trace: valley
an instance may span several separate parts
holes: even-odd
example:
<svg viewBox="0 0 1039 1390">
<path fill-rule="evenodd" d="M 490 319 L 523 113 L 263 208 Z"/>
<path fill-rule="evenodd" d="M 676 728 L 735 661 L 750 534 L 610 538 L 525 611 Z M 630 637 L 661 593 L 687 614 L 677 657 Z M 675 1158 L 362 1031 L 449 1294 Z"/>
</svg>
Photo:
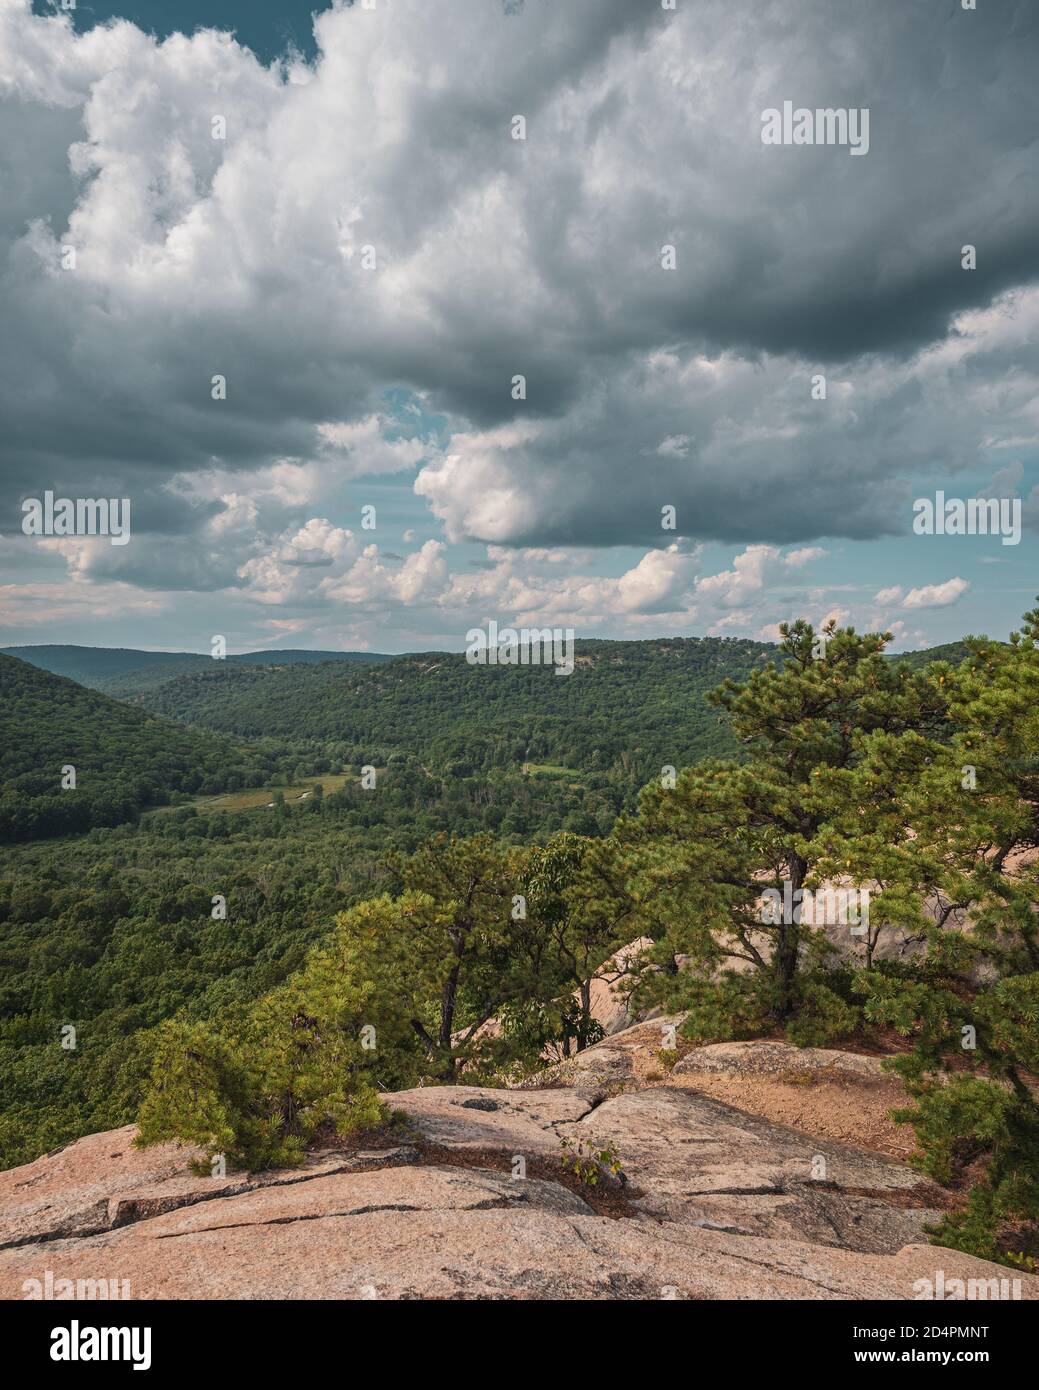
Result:
<svg viewBox="0 0 1039 1390">
<path fill-rule="evenodd" d="M 804 661 L 812 631 L 797 629 L 782 647 L 720 639 L 578 643 L 574 675 L 557 681 L 549 667 L 470 667 L 459 654 L 409 655 L 385 661 L 179 666 L 64 652 L 62 662 L 125 690 L 121 698 L 10 656 L 0 656 L 0 728 L 5 753 L 0 799 L 0 1047 L 0 1165 L 22 1165 L 80 1138 L 138 1122 L 148 1143 L 176 1138 L 220 1151 L 233 1171 L 273 1172 L 308 1159 L 320 1137 L 384 1115 L 383 1095 L 441 1084 L 537 1086 L 547 1059 L 562 1057 L 562 1085 L 676 1086 L 827 1131 L 856 1115 L 827 1072 L 816 1092 L 799 1091 L 811 1044 L 869 1045 L 872 1023 L 897 1014 L 863 1010 L 861 988 L 900 988 L 889 961 L 909 926 L 874 929 L 864 980 L 854 932 L 829 964 L 808 965 L 829 927 L 754 908 L 758 895 L 794 900 L 788 876 L 769 889 L 768 848 L 788 814 L 767 789 L 781 776 L 804 809 L 818 799 L 807 787 L 823 767 L 834 781 L 823 806 L 799 811 L 821 874 L 870 873 L 872 833 L 915 811 L 895 804 L 905 786 L 924 794 L 913 739 L 925 737 L 932 766 L 952 757 L 958 711 L 976 688 L 1028 688 L 1034 649 L 975 641 L 905 657 L 882 657 L 875 639 L 837 632 L 823 661 Z M 698 1047 L 729 1037 L 790 1047 L 793 1060 L 776 1076 L 725 1077 L 694 1065 Z M 609 1035 L 664 1007 L 680 1031 L 629 1074 Z M 1035 765 L 988 738 L 979 778 L 1016 777 L 1014 795 L 1030 804 Z M 769 1001 L 787 933 L 801 939 L 793 1004 L 782 1015 Z M 904 770 L 878 797 L 869 743 L 856 740 L 883 726 Z M 290 1129 L 260 1118 L 284 1085 L 322 1097 Z M 178 1088 L 189 1073 L 226 1118 L 218 1141 Z M 913 1157 L 913 1132 L 876 1114 L 863 1133 L 882 1136 L 886 1153 Z M 818 723 L 805 712 L 836 680 L 845 711 Z M 907 858 L 896 898 L 904 921 L 915 868 Z M 645 943 L 611 973 L 603 963 L 637 937 Z M 900 1083 L 876 1076 L 874 1093 L 892 1103 Z M 884 886 L 861 893 L 883 922 Z M 854 805 L 868 806 L 873 831 L 847 820 Z M 76 788 L 61 792 L 56 771 L 74 763 Z M 1013 1253 L 965 1235 L 965 1251 Z M 380 1040 L 369 1056 L 355 1049 L 368 1030 Z M 743 883 L 726 907 L 716 885 Z M 850 750 L 839 728 L 860 730 Z M 777 724 L 772 707 L 795 712 Z"/>
</svg>

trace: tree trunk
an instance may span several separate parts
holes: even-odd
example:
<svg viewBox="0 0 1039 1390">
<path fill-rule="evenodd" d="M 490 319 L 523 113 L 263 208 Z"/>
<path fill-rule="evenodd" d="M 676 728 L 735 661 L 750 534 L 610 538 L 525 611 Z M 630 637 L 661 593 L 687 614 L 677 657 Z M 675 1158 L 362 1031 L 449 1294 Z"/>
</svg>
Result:
<svg viewBox="0 0 1039 1390">
<path fill-rule="evenodd" d="M 454 1016 L 457 1000 L 457 987 L 461 964 L 460 960 L 449 974 L 442 987 L 440 1028 L 438 1041 L 442 1056 L 446 1059 L 443 1066 L 443 1079 L 451 1083 L 455 1077 L 455 1060 L 451 1055 Z"/>
<path fill-rule="evenodd" d="M 576 1050 L 579 1051 L 586 1047 L 591 1021 L 590 990 L 591 978 L 580 981 L 580 997 L 581 1019 L 579 1033 L 576 1043 Z"/>
<path fill-rule="evenodd" d="M 780 928 L 775 952 L 774 967 L 777 988 L 776 995 L 776 1014 L 779 1019 L 786 1020 L 794 1009 L 795 984 L 798 966 L 798 949 L 800 938 L 801 904 L 794 901 L 791 923 L 784 921 Z M 798 856 L 791 854 L 788 861 L 792 900 L 796 900 L 797 894 L 801 891 L 807 872 L 807 863 Z"/>
</svg>

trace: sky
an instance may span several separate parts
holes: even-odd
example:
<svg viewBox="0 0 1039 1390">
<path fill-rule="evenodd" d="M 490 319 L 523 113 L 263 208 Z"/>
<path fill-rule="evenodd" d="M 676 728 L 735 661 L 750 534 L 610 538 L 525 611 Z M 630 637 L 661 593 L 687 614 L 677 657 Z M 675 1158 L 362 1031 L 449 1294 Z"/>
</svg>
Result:
<svg viewBox="0 0 1039 1390">
<path fill-rule="evenodd" d="M 826 0 L 421 0 L 312 5 L 251 0 L 154 0 L 98 5 L 0 0 L 0 644 L 61 643 L 204 651 L 220 633 L 229 649 L 461 650 L 472 626 L 572 626 L 578 638 L 709 635 L 774 639 L 778 622 L 800 616 L 892 632 L 897 649 L 926 647 L 974 632 L 1006 637 L 1039 591 L 1039 60 L 1039 5 L 1026 0 L 880 0 L 836 7 Z M 49 491 L 57 498 L 129 499 L 130 538 L 25 534 L 26 507 Z M 918 534 L 913 503 L 936 496 L 1020 503 L 1020 536 Z M 792 108 L 869 112 L 867 145 L 766 142 L 764 112 Z"/>
</svg>

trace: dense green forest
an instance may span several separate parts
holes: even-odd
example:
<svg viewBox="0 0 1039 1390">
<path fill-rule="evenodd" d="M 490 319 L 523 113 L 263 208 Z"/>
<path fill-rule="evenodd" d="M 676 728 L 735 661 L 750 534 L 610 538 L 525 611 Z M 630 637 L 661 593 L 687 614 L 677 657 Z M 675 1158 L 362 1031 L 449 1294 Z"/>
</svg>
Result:
<svg viewBox="0 0 1039 1390">
<path fill-rule="evenodd" d="M 0 1091 L 5 1099 L 0 1127 L 0 1168 L 21 1162 L 82 1134 L 128 1122 L 139 1104 L 144 1054 L 138 1034 L 183 1009 L 190 1018 L 211 1018 L 223 1009 L 237 1010 L 303 965 L 307 948 L 327 932 L 336 912 L 391 885 L 386 858 L 392 850 L 410 852 L 438 831 L 470 835 L 486 830 L 515 845 L 564 826 L 596 834 L 609 830 L 624 799 L 623 787 L 577 787 L 559 779 L 496 775 L 491 780 L 429 778 L 418 765 L 402 762 L 366 791 L 358 782 L 294 805 L 281 797 L 273 808 L 232 812 L 180 807 L 154 812 L 140 821 L 70 839 L 19 845 L 0 852 Z M 58 1046 L 64 1025 L 78 1029 L 74 1051 Z M 214 894 L 226 899 L 226 918 L 212 918 Z"/>
<path fill-rule="evenodd" d="M 67 834 L 97 826 L 110 826 L 133 818 L 145 807 L 164 804 L 177 797 L 263 784 L 297 766 L 299 756 L 271 739 L 248 744 L 162 719 L 16 659 L 0 655 L 0 842 Z"/>
<path fill-rule="evenodd" d="M 960 641 L 940 645 L 932 648 L 890 655 L 889 660 L 907 666 L 913 670 L 919 671 L 937 662 L 944 662 L 957 666 L 972 655 L 972 649 L 968 641 Z M 994 642 L 993 646 L 1002 646 L 1004 643 Z"/>
<path fill-rule="evenodd" d="M 643 782 L 664 764 L 681 765 L 705 756 L 734 752 L 734 744 L 718 714 L 707 705 L 705 695 L 725 678 L 740 679 L 776 658 L 776 648 L 747 640 L 706 638 L 635 642 L 577 641 L 575 671 L 563 678 L 548 666 L 472 666 L 459 654 L 431 653 L 401 657 L 385 665 L 345 669 L 335 666 L 211 670 L 180 677 L 142 695 L 138 703 L 151 712 L 245 737 L 272 735 L 333 743 L 342 762 L 378 759 L 404 749 L 433 766 L 462 775 L 532 762 L 601 772 L 621 763 Z"/>
<path fill-rule="evenodd" d="M 566 680 L 543 670 L 473 669 L 458 657 L 401 658 L 390 682 L 352 681 L 334 664 L 273 669 L 229 666 L 172 681 L 169 709 L 199 683 L 210 708 L 227 701 L 225 724 L 238 723 L 238 698 L 244 699 L 249 740 L 175 722 L 8 657 L 0 657 L 0 728 L 4 749 L 1 836 L 21 843 L 0 859 L 2 1089 L 9 1102 L 0 1136 L 0 1162 L 18 1162 L 73 1136 L 127 1120 L 138 1100 L 141 1062 L 133 1037 L 182 1009 L 202 1019 L 227 1002 L 237 1006 L 289 975 L 338 909 L 388 884 L 384 857 L 392 850 L 412 850 L 439 830 L 468 837 L 484 830 L 506 844 L 531 843 L 559 829 L 591 838 L 607 835 L 621 811 L 632 808 L 646 772 L 732 746 L 704 693 L 725 676 L 742 674 L 769 650 L 757 643 L 589 644 L 601 652 Z M 244 810 L 210 809 L 216 793 L 267 786 L 277 805 Z M 79 1030 L 74 1053 L 55 1047 L 56 1032 L 68 1022 Z M 316 789 L 305 804 L 274 790 L 292 781 Z M 214 892 L 227 897 L 227 920 L 209 917 Z M 378 764 L 376 789 L 361 787 L 360 768 Z M 76 789 L 59 789 L 64 764 L 76 766 Z M 163 666 L 144 667 L 145 684 Z M 130 665 L 121 674 L 132 681 L 140 668 Z"/>
</svg>

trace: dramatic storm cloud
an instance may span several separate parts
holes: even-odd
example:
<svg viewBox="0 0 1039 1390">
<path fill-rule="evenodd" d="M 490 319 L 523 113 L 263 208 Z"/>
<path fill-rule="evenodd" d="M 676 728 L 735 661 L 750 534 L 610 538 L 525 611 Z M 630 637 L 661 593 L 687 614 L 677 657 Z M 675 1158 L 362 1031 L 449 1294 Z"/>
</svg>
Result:
<svg viewBox="0 0 1039 1390">
<path fill-rule="evenodd" d="M 24 558 L 20 501 L 41 491 L 133 498 L 133 545 L 51 539 L 33 551 L 31 622 L 74 609 L 83 584 L 121 604 L 130 593 L 221 592 L 238 614 L 267 612 L 265 632 L 370 641 L 389 624 L 403 641 L 459 633 L 474 611 L 609 624 L 760 629 L 783 595 L 803 594 L 817 617 L 839 602 L 831 571 L 812 594 L 801 586 L 832 544 L 907 536 L 919 489 L 1013 486 L 1025 500 L 1036 481 L 1039 167 L 1036 151 L 1039 11 L 1031 0 L 979 6 L 894 0 L 833 10 L 831 0 L 703 0 L 668 10 L 649 0 L 408 0 L 334 8 L 315 17 L 315 60 L 290 55 L 267 66 L 230 36 L 210 30 L 158 39 L 121 20 L 77 34 L 67 15 L 33 16 L 28 0 L 0 0 L 0 260 L 5 328 L 0 358 L 3 565 Z M 870 110 L 869 149 L 764 144 L 762 112 L 793 106 Z M 971 586 L 944 551 L 938 565 L 903 574 L 890 612 L 953 605 Z M 848 611 L 885 622 L 874 573 Z M 360 529 L 360 505 L 379 495 L 380 523 L 370 535 Z M 741 546 L 705 574 L 703 544 Z M 65 573 L 48 610 L 43 580 L 62 559 Z"/>
</svg>

